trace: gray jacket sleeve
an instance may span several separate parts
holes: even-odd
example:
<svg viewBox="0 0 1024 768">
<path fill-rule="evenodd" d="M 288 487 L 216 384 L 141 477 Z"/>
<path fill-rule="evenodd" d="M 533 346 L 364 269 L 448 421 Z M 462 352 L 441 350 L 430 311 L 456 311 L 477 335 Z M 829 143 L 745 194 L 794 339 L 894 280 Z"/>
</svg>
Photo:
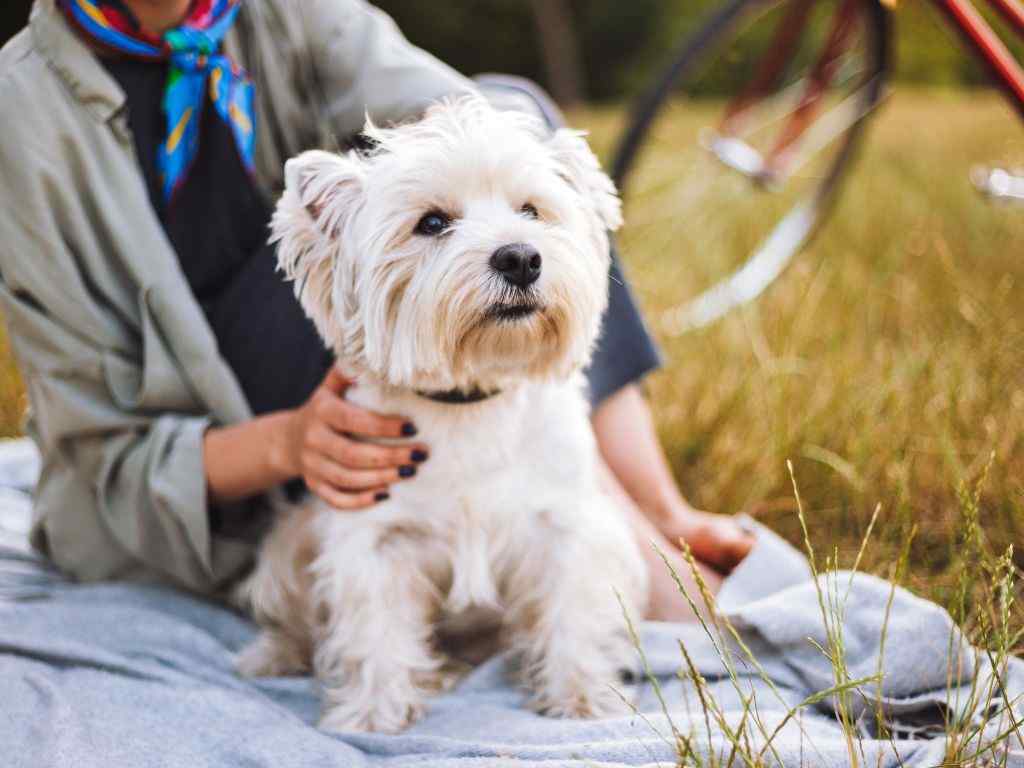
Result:
<svg viewBox="0 0 1024 768">
<path fill-rule="evenodd" d="M 325 119 L 338 137 L 348 137 L 362 129 L 367 113 L 375 122 L 386 123 L 407 119 L 420 113 L 432 103 L 448 95 L 474 90 L 472 83 L 453 69 L 407 41 L 390 17 L 362 0 L 301 0 L 300 7 L 310 44 L 314 73 L 319 85 Z"/>
<path fill-rule="evenodd" d="M 0 301 L 32 405 L 28 428 L 40 446 L 45 461 L 37 492 L 33 538 L 37 547 L 52 556 L 58 566 L 79 579 L 132 578 L 144 571 L 196 591 L 210 592 L 237 572 L 249 554 L 237 542 L 214 538 L 208 522 L 201 439 L 210 421 L 194 401 L 176 395 L 153 376 L 146 335 L 155 332 L 145 315 L 145 300 L 138 301 L 139 316 L 126 318 L 102 295 L 113 287 L 97 284 L 95 271 L 82 264 L 83 253 L 94 250 L 96 243 L 75 242 L 88 234 L 87 213 L 74 198 L 74 172 L 47 158 L 44 148 L 33 146 L 30 120 L 10 121 L 17 136 L 7 135 L 0 145 Z"/>
</svg>

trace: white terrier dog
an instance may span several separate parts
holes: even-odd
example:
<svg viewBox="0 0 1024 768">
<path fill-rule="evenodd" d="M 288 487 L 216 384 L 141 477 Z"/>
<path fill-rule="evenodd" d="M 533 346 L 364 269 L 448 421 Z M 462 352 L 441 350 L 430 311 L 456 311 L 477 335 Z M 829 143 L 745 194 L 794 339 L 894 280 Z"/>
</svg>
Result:
<svg viewBox="0 0 1024 768">
<path fill-rule="evenodd" d="M 621 225 L 620 202 L 580 133 L 562 129 L 551 136 L 539 122 L 520 114 L 497 112 L 475 97 L 433 107 L 420 122 L 388 129 L 366 127 L 375 148 L 363 154 L 306 153 L 286 164 L 287 186 L 272 223 L 281 267 L 345 373 L 359 382 L 346 395 L 365 408 L 410 416 L 432 452 L 415 479 L 393 486 L 389 499 L 359 514 L 340 513 L 318 502 L 287 512 L 266 539 L 255 572 L 241 590 L 264 632 L 238 659 L 241 673 L 264 676 L 312 669 L 323 688 L 322 726 L 331 730 L 398 731 L 422 713 L 429 693 L 441 687 L 443 659 L 434 640 L 439 620 L 483 605 L 501 610 L 504 642 L 515 652 L 534 709 L 557 716 L 594 716 L 618 710 L 617 670 L 633 666 L 615 588 L 634 616 L 644 609 L 647 573 L 624 513 L 598 489 L 598 459 L 579 370 L 587 364 L 607 301 L 608 231 Z"/>
</svg>

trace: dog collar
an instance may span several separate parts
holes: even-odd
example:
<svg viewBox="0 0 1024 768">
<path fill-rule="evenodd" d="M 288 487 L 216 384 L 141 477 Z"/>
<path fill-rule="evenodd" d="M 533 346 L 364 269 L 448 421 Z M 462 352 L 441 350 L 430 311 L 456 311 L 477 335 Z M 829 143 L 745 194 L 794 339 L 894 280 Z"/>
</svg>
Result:
<svg viewBox="0 0 1024 768">
<path fill-rule="evenodd" d="M 472 404 L 486 400 L 496 395 L 500 394 L 501 390 L 486 391 L 475 387 L 468 391 L 457 389 L 442 391 L 418 391 L 417 394 L 433 401 L 446 404 Z"/>
</svg>

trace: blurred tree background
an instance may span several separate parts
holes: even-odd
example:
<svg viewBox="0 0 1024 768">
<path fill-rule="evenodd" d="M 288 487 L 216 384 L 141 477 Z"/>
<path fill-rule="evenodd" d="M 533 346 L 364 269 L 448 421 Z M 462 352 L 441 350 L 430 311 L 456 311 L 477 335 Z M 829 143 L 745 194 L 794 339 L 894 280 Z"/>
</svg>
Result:
<svg viewBox="0 0 1024 768">
<path fill-rule="evenodd" d="M 578 100 L 607 101 L 635 95 L 664 62 L 667 54 L 720 0 L 482 0 L 427 3 L 420 0 L 377 0 L 376 4 L 392 15 L 409 38 L 467 74 L 489 71 L 522 74 L 544 84 L 564 103 Z M 900 79 L 920 83 L 947 85 L 981 83 L 985 75 L 971 58 L 964 56 L 958 40 L 942 25 L 935 12 L 920 0 L 903 0 L 897 15 L 898 51 L 897 72 Z M 3 0 L 0 4 L 0 43 L 15 33 L 26 21 L 31 0 Z"/>
</svg>

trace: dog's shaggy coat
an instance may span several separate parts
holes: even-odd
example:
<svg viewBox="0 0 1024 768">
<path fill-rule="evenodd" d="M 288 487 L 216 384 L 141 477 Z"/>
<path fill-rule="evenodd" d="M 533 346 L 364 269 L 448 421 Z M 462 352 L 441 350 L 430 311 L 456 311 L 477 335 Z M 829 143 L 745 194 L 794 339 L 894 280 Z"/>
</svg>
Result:
<svg viewBox="0 0 1024 768">
<path fill-rule="evenodd" d="M 434 107 L 417 123 L 386 129 L 366 126 L 372 150 L 339 155 L 311 151 L 287 163 L 287 185 L 272 223 L 281 267 L 345 373 L 359 381 L 347 397 L 374 411 L 405 414 L 416 424 L 432 453 L 415 478 L 392 486 L 389 499 L 361 513 L 342 513 L 315 501 L 284 514 L 265 542 L 255 572 L 240 591 L 264 632 L 238 659 L 243 674 L 268 675 L 312 669 L 322 685 L 325 729 L 396 731 L 423 712 L 429 693 L 441 687 L 443 659 L 434 638 L 439 621 L 482 606 L 501 610 L 504 642 L 514 651 L 534 708 L 558 716 L 594 716 L 617 709 L 616 671 L 629 665 L 630 650 L 614 588 L 634 615 L 642 610 L 647 574 L 625 515 L 598 489 L 598 459 L 579 370 L 588 362 L 607 301 L 608 236 L 621 223 L 619 198 L 580 134 L 563 129 L 552 135 L 528 116 L 494 111 L 479 99 L 468 97 Z M 541 257 L 536 282 L 516 286 L 496 269 L 491 255 L 508 244 L 526 245 Z M 479 402 L 456 404 L 433 401 L 423 393 L 451 390 L 497 393 Z"/>
</svg>

